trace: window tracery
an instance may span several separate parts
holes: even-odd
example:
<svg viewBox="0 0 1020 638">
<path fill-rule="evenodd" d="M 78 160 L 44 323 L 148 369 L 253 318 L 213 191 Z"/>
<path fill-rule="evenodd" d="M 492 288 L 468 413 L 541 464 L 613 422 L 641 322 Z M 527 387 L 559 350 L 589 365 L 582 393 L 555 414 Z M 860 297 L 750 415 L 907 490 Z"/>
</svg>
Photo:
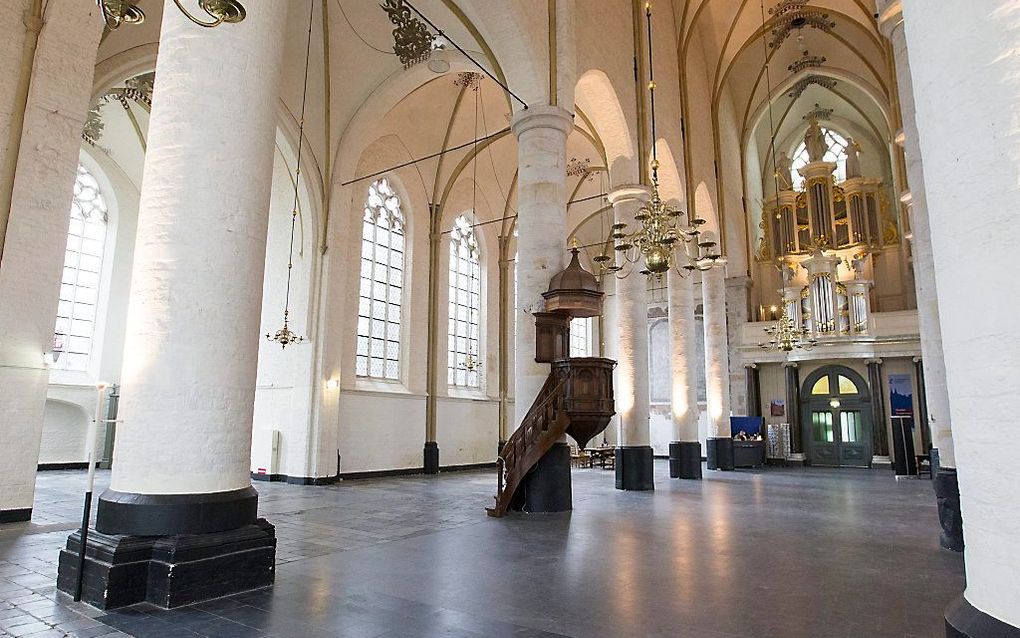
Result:
<svg viewBox="0 0 1020 638">
<path fill-rule="evenodd" d="M 480 267 L 479 248 L 471 223 L 465 214 L 455 219 L 450 242 L 448 320 L 448 385 L 455 387 L 480 388 L 482 363 L 479 353 L 480 313 Z"/>
<path fill-rule="evenodd" d="M 357 333 L 356 376 L 390 380 L 398 380 L 400 376 L 402 310 L 405 246 L 404 219 L 399 198 L 387 179 L 383 178 L 370 185 L 363 213 L 358 325 Z"/>
<path fill-rule="evenodd" d="M 821 127 L 823 138 L 828 147 L 823 157 L 823 161 L 836 163 L 835 180 L 838 184 L 846 179 L 846 150 L 849 144 L 848 140 L 840 133 L 830 128 Z M 801 142 L 792 155 L 791 165 L 792 181 L 795 190 L 804 190 L 804 178 L 799 174 L 799 169 L 804 167 L 809 161 L 808 151 L 805 143 Z"/>
<path fill-rule="evenodd" d="M 88 369 L 93 349 L 108 220 L 108 205 L 97 180 L 85 167 L 79 164 L 73 194 L 64 263 L 53 342 L 53 351 L 60 354 L 56 365 L 62 369 L 84 371 Z"/>
</svg>

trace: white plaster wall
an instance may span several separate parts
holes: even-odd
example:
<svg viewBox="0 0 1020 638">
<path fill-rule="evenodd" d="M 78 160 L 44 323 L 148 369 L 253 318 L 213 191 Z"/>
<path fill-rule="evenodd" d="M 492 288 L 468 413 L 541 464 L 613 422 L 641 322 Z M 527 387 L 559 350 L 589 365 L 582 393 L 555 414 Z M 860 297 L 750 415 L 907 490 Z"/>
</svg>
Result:
<svg viewBox="0 0 1020 638">
<path fill-rule="evenodd" d="M 656 456 L 668 455 L 669 443 L 674 440 L 673 433 L 672 412 L 670 403 L 654 403 L 650 405 L 649 414 L 650 443 Z"/>
<path fill-rule="evenodd" d="M 424 421 L 425 397 L 421 395 L 382 394 L 347 390 L 339 395 L 339 410 L 342 417 L 339 428 L 340 472 L 346 473 L 415 468 L 421 468 L 425 435 Z"/>
<path fill-rule="evenodd" d="M 86 433 L 93 416 L 79 405 L 56 400 L 48 399 L 45 408 L 39 459 L 39 464 L 74 463 L 86 462 Z"/>
<path fill-rule="evenodd" d="M 263 336 L 259 343 L 258 371 L 253 422 L 252 472 L 267 466 L 272 430 L 281 432 L 278 473 L 294 477 L 323 476 L 336 468 L 325 468 L 319 473 L 312 451 L 313 370 L 316 340 L 320 331 L 313 321 L 312 304 L 312 284 L 316 276 L 319 253 L 316 249 L 318 211 L 308 194 L 307 184 L 303 183 L 299 187 L 299 213 L 295 227 L 293 265 L 291 276 L 289 316 L 291 329 L 306 340 L 283 348 Z M 273 171 L 260 334 L 274 334 L 282 325 L 286 293 L 292 211 L 294 207 L 294 154 L 282 132 L 278 131 Z M 302 166 L 302 183 L 315 173 Z"/>
<path fill-rule="evenodd" d="M 495 462 L 498 439 L 498 402 L 487 400 L 445 398 L 439 400 L 437 408 L 437 434 L 441 466 L 464 465 Z"/>
</svg>

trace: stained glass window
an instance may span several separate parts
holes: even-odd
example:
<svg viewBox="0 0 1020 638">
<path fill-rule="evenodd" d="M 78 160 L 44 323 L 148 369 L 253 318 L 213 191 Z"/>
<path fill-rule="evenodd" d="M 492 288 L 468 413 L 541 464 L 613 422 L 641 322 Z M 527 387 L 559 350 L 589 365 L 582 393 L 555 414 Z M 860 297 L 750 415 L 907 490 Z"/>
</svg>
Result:
<svg viewBox="0 0 1020 638">
<path fill-rule="evenodd" d="M 856 385 L 852 380 L 845 376 L 839 374 L 838 379 L 838 390 L 840 395 L 853 394 L 858 394 L 858 389 Z"/>
<path fill-rule="evenodd" d="M 480 271 L 479 250 L 474 231 L 467 216 L 461 215 L 455 220 L 450 239 L 448 321 L 448 382 L 449 386 L 475 388 L 480 387 L 480 372 L 483 365 L 479 349 L 480 317 Z"/>
<path fill-rule="evenodd" d="M 823 157 L 823 161 L 836 163 L 835 182 L 841 182 L 846 179 L 846 156 L 845 151 L 849 143 L 844 136 L 834 130 L 822 127 L 823 137 L 828 148 Z M 809 161 L 809 157 L 805 142 L 801 142 L 794 153 L 791 161 L 793 186 L 798 190 L 802 190 L 804 179 L 797 170 L 803 168 Z"/>
<path fill-rule="evenodd" d="M 70 221 L 53 343 L 53 351 L 61 354 L 55 365 L 68 370 L 87 370 L 92 352 L 107 229 L 108 211 L 106 200 L 96 179 L 87 169 L 79 164 L 70 213 Z"/>
<path fill-rule="evenodd" d="M 356 372 L 358 376 L 395 380 L 400 378 L 402 304 L 405 246 L 404 219 L 399 198 L 385 177 L 373 183 L 370 187 L 363 214 L 358 326 L 357 333 Z"/>
<path fill-rule="evenodd" d="M 830 392 L 829 376 L 827 375 L 818 379 L 813 386 L 811 394 L 815 395 L 828 395 Z"/>
</svg>

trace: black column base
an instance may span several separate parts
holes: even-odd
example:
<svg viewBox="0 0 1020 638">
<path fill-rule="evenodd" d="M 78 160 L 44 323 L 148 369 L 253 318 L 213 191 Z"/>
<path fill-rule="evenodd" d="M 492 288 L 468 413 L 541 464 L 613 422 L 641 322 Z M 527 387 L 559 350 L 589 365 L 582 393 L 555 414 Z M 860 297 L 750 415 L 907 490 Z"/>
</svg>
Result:
<svg viewBox="0 0 1020 638">
<path fill-rule="evenodd" d="M 654 490 L 654 454 L 651 446 L 620 446 L 615 449 L 615 487 L 622 490 L 645 491 Z"/>
<path fill-rule="evenodd" d="M 82 600 L 101 609 L 111 609 L 145 601 L 167 609 L 272 585 L 275 577 L 276 529 L 264 519 L 257 519 L 255 523 L 233 530 L 196 535 L 158 536 L 111 535 L 90 530 L 86 546 Z M 57 582 L 59 590 L 73 595 L 76 588 L 81 530 L 69 535 L 65 549 L 60 551 Z"/>
<path fill-rule="evenodd" d="M 255 523 L 257 516 L 258 492 L 250 486 L 241 489 L 219 492 L 187 494 L 143 494 L 105 490 L 98 499 L 96 529 L 99 533 L 114 535 L 156 536 L 193 535 L 233 530 Z"/>
<path fill-rule="evenodd" d="M 32 513 L 32 508 L 22 508 L 20 509 L 0 510 L 0 524 L 7 523 L 30 521 Z"/>
<path fill-rule="evenodd" d="M 438 443 L 433 441 L 426 441 L 424 445 L 423 468 L 424 474 L 439 474 L 439 452 Z"/>
<path fill-rule="evenodd" d="M 959 488 L 956 469 L 939 467 L 934 477 L 933 484 L 936 496 L 939 520 L 942 530 L 940 536 L 940 544 L 942 548 L 956 552 L 962 552 L 964 548 L 963 523 L 962 519 Z"/>
<path fill-rule="evenodd" d="M 669 447 L 669 470 L 671 478 L 702 480 L 701 451 L 700 442 L 670 442 Z"/>
<path fill-rule="evenodd" d="M 1010 625 L 987 614 L 973 607 L 962 594 L 946 608 L 945 618 L 946 634 L 947 638 L 1020 638 L 1020 628 Z"/>
<path fill-rule="evenodd" d="M 712 470 L 730 471 L 734 470 L 734 466 L 733 443 L 731 438 L 725 437 L 707 438 L 707 448 L 706 452 L 707 460 L 707 469 Z"/>
<path fill-rule="evenodd" d="M 529 513 L 554 513 L 572 510 L 572 494 L 569 445 L 564 442 L 554 444 L 525 477 L 519 489 L 519 497 L 515 504 L 519 509 Z"/>
</svg>

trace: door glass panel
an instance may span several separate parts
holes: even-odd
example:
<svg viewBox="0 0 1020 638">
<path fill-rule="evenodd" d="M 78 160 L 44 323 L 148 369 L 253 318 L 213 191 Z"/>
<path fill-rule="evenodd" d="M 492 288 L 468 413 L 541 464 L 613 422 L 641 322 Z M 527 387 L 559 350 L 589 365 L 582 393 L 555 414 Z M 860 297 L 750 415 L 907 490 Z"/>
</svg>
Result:
<svg viewBox="0 0 1020 638">
<path fill-rule="evenodd" d="M 857 443 L 862 442 L 863 437 L 861 419 L 861 413 L 858 411 L 844 411 L 840 413 L 840 428 L 842 441 L 845 443 Z"/>
<path fill-rule="evenodd" d="M 859 391 L 855 383 L 847 377 L 840 375 L 838 377 L 838 391 L 840 395 L 851 394 L 858 394 Z"/>
<path fill-rule="evenodd" d="M 832 413 L 827 411 L 817 411 L 812 413 L 813 437 L 815 442 L 824 443 L 829 443 L 834 442 L 834 437 Z"/>
<path fill-rule="evenodd" d="M 816 395 L 828 395 L 830 392 L 829 388 L 830 386 L 828 376 L 823 376 L 816 381 L 812 389 L 811 394 Z"/>
</svg>

